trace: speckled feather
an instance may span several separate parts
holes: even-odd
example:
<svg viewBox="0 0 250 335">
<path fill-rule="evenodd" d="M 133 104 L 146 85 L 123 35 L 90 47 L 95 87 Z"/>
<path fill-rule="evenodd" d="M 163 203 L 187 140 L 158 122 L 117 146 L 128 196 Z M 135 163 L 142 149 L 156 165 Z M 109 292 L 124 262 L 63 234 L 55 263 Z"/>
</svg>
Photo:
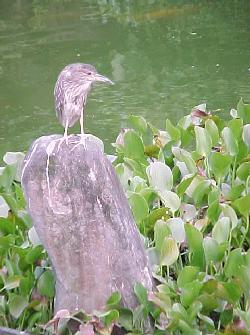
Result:
<svg viewBox="0 0 250 335">
<path fill-rule="evenodd" d="M 89 64 L 85 64 L 77 63 L 68 65 L 63 69 L 59 75 L 56 83 L 54 92 L 55 102 L 55 108 L 57 117 L 59 121 L 63 127 L 71 127 L 80 119 L 81 113 L 84 109 L 86 104 L 87 96 L 91 88 L 92 82 L 89 78 L 88 73 L 94 74 L 98 73 L 95 68 Z"/>
</svg>

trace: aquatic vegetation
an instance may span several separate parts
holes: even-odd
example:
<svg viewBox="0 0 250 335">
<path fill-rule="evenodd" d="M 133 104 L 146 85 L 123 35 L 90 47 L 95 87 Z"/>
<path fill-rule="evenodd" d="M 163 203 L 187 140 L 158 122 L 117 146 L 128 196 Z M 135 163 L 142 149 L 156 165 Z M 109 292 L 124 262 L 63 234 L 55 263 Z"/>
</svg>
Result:
<svg viewBox="0 0 250 335">
<path fill-rule="evenodd" d="M 135 220 L 144 240 L 156 282 L 155 292 L 147 292 L 141 284 L 137 283 L 134 289 L 139 305 L 135 310 L 131 311 L 120 306 L 120 295 L 117 291 L 110 297 L 104 310 L 91 316 L 83 313 L 71 317 L 66 310 L 52 319 L 53 312 L 54 278 L 45 252 L 38 241 L 26 212 L 22 191 L 16 175 L 16 164 L 10 164 L 1 170 L 0 181 L 0 235 L 0 324 L 8 327 L 38 331 L 50 320 L 48 327 L 62 324 L 72 317 L 80 320 L 81 326 L 78 334 L 110 334 L 113 325 L 124 327 L 129 334 L 143 334 L 148 326 L 148 317 L 152 322 L 151 334 L 250 334 L 250 256 L 249 245 L 250 241 L 249 226 L 250 200 L 250 106 L 241 100 L 235 110 L 231 110 L 228 122 L 223 120 L 217 115 L 207 111 L 205 105 L 196 106 L 189 115 L 185 116 L 175 125 L 168 119 L 160 131 L 142 117 L 130 116 L 131 128 L 123 130 L 115 144 L 116 156 L 112 158 L 115 169 L 129 201 Z"/>
</svg>

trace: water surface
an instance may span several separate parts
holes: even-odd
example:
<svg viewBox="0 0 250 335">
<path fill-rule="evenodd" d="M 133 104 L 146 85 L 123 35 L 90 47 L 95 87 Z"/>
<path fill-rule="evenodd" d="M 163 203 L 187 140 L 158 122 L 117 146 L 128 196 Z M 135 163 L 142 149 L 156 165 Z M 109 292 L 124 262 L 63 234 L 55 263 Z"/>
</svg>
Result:
<svg viewBox="0 0 250 335">
<path fill-rule="evenodd" d="M 105 143 L 107 151 L 111 151 L 110 142 L 114 141 L 120 128 L 127 125 L 128 114 L 142 115 L 159 127 L 164 127 L 164 121 L 167 117 L 174 121 L 191 110 L 193 106 L 206 101 L 209 109 L 221 109 L 217 112 L 227 117 L 230 108 L 235 107 L 240 96 L 250 102 L 250 0 L 184 1 L 150 0 L 139 1 L 97 0 L 82 1 L 60 0 L 41 1 L 33 0 L 0 0 L 0 157 L 6 151 L 26 150 L 34 139 L 42 135 L 64 132 L 54 114 L 53 90 L 58 73 L 67 63 L 82 62 L 94 64 L 99 72 L 110 77 L 117 84 L 113 86 L 98 86 L 93 89 L 88 101 L 85 123 L 86 132 L 90 132 L 101 138 Z M 79 133 L 79 124 L 70 131 Z"/>
</svg>

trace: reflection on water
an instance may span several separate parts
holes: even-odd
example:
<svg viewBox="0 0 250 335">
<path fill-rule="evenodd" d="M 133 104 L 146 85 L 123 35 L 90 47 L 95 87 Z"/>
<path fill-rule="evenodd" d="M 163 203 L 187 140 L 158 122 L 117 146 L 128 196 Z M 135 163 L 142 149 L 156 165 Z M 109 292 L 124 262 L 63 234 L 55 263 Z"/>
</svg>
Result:
<svg viewBox="0 0 250 335">
<path fill-rule="evenodd" d="M 113 79 L 117 85 L 110 87 L 98 86 L 93 89 L 89 98 L 85 123 L 86 130 L 102 138 L 107 145 L 107 151 L 111 150 L 109 143 L 115 139 L 120 127 L 128 127 L 127 118 L 130 113 L 144 116 L 157 126 L 163 127 L 166 117 L 175 120 L 201 102 L 207 102 L 210 109 L 220 108 L 222 113 L 226 116 L 230 108 L 235 106 L 239 96 L 250 101 L 250 47 L 249 24 L 250 4 L 248 0 L 181 1 L 151 0 L 146 1 L 100 0 L 79 1 L 61 0 L 40 1 L 36 0 L 0 0 L 0 154 L 6 151 L 27 149 L 33 139 L 44 134 L 59 133 L 63 132 L 55 117 L 53 98 L 53 90 L 57 75 L 66 64 L 79 61 L 94 64 L 99 72 Z M 79 132 L 78 125 L 71 131 Z"/>
</svg>

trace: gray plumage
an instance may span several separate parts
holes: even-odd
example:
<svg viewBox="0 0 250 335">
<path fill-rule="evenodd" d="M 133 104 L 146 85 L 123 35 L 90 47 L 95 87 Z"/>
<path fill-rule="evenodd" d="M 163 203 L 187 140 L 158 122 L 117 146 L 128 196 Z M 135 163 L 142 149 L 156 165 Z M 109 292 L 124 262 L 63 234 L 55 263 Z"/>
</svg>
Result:
<svg viewBox="0 0 250 335">
<path fill-rule="evenodd" d="M 91 88 L 93 82 L 105 82 L 111 84 L 113 84 L 111 80 L 97 73 L 95 67 L 89 64 L 76 63 L 68 65 L 63 69 L 59 75 L 56 83 L 54 92 L 55 102 L 55 108 L 57 117 L 62 126 L 65 128 L 65 135 L 67 135 L 67 128 L 73 126 L 79 119 L 81 126 L 81 133 L 83 133 L 83 121 L 84 111 L 86 104 L 87 96 Z"/>
</svg>

